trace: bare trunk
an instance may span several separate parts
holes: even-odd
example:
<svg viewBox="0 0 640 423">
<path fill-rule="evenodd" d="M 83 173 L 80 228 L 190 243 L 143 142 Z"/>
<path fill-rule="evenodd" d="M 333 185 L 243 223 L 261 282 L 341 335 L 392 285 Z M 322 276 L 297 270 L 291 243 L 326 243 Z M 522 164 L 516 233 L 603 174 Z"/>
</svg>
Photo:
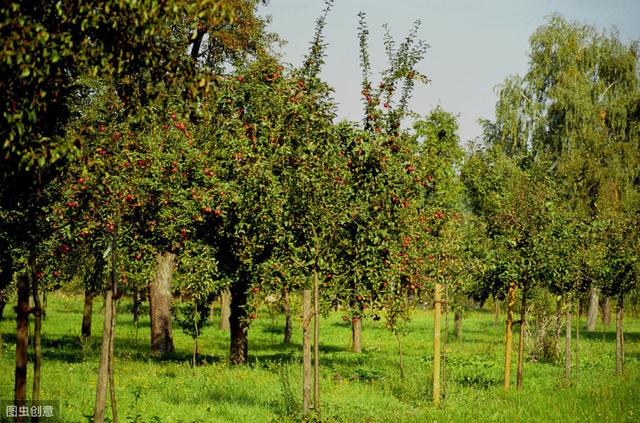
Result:
<svg viewBox="0 0 640 423">
<path fill-rule="evenodd" d="M 247 317 L 245 307 L 247 303 L 247 296 L 246 289 L 249 287 L 243 279 L 232 285 L 231 292 L 229 327 L 230 327 L 230 363 L 235 365 L 246 364 L 248 357 Z"/>
<path fill-rule="evenodd" d="M 317 256 L 316 258 L 316 264 L 314 270 L 314 296 L 313 300 L 314 302 L 314 410 L 317 416 L 320 417 L 320 391 L 319 352 L 319 282 L 318 273 Z M 316 251 L 320 250 L 319 249 L 316 242 Z"/>
<path fill-rule="evenodd" d="M 505 390 L 509 390 L 510 386 L 511 359 L 512 347 L 513 312 L 514 304 L 515 303 L 516 287 L 515 283 L 510 283 L 508 291 L 507 304 L 506 334 L 505 339 L 505 365 L 504 388 Z"/>
<path fill-rule="evenodd" d="M 607 296 L 608 297 L 605 297 L 601 305 L 602 311 L 602 322 L 606 329 L 610 326 L 611 322 L 611 298 Z"/>
<path fill-rule="evenodd" d="M 133 308 L 132 310 L 133 314 L 133 322 L 136 328 L 136 330 L 139 324 L 140 312 L 142 300 L 142 296 L 140 291 L 136 288 L 138 287 L 134 288 L 132 292 Z"/>
<path fill-rule="evenodd" d="M 311 393 L 311 340 L 310 331 L 311 309 L 311 292 L 308 288 L 303 291 L 303 318 L 302 322 L 303 340 L 303 411 L 305 415 L 308 414 L 310 405 Z"/>
<path fill-rule="evenodd" d="M 283 304 L 285 319 L 284 340 L 284 344 L 291 344 L 292 328 L 292 324 L 291 313 L 288 289 L 284 288 Z"/>
<path fill-rule="evenodd" d="M 576 308 L 577 308 L 576 313 L 576 335 L 575 358 L 575 367 L 576 379 L 579 379 L 579 352 L 580 328 L 580 320 L 581 312 L 580 301 L 577 301 Z"/>
<path fill-rule="evenodd" d="M 520 319 L 520 326 L 518 356 L 517 379 L 517 389 L 521 389 L 523 382 L 523 365 L 524 343 L 526 324 L 526 289 L 523 289 L 522 294 L 521 306 Z"/>
<path fill-rule="evenodd" d="M 175 263 L 176 255 L 170 252 L 166 252 L 163 254 L 158 254 L 156 258 L 157 268 L 155 279 L 150 283 L 149 288 L 150 321 L 151 333 L 151 350 L 153 354 L 161 355 L 175 352 L 172 336 L 172 317 L 171 310 L 172 296 L 171 289 L 173 273 L 175 268 Z"/>
<path fill-rule="evenodd" d="M 118 423 L 117 404 L 115 390 L 114 365 L 114 359 L 113 361 L 114 353 L 115 330 L 116 312 L 116 304 L 117 302 L 115 294 L 112 301 L 111 326 L 109 344 L 108 371 L 109 381 L 109 389 L 112 413 L 113 422 Z M 114 275 L 113 292 L 115 293 L 117 286 L 117 279 Z M 113 268 L 111 272 L 115 272 L 115 268 Z"/>
<path fill-rule="evenodd" d="M 454 314 L 454 335 L 457 339 L 461 339 L 462 327 L 463 317 L 462 312 L 457 310 Z"/>
<path fill-rule="evenodd" d="M 591 288 L 590 290 L 589 305 L 587 314 L 586 331 L 591 332 L 595 330 L 598 314 L 599 303 L 598 298 L 598 292 L 597 288 Z"/>
<path fill-rule="evenodd" d="M 194 303 L 195 307 L 194 316 L 194 331 L 195 335 L 194 340 L 194 344 L 192 358 L 192 367 L 195 367 L 197 362 L 198 342 L 199 335 L 198 326 L 198 317 L 199 319 L 198 310 L 198 304 L 196 300 Z"/>
<path fill-rule="evenodd" d="M 500 304 L 499 300 L 495 299 L 494 302 L 494 327 L 496 327 L 498 325 L 500 313 Z"/>
<path fill-rule="evenodd" d="M 434 352 L 433 383 L 433 397 L 434 405 L 438 408 L 440 407 L 441 399 L 440 368 L 441 352 L 440 354 L 441 316 L 442 299 L 441 290 L 441 283 L 435 283 L 434 300 Z"/>
<path fill-rule="evenodd" d="M 624 316 L 623 297 L 624 296 L 620 295 L 617 301 L 616 326 L 616 372 L 619 376 L 623 373 L 624 369 L 624 341 L 623 322 Z"/>
<path fill-rule="evenodd" d="M 571 305 L 567 300 L 565 315 L 565 374 L 566 378 L 571 378 L 571 342 L 572 332 L 571 315 L 572 311 L 571 309 Z"/>
<path fill-rule="evenodd" d="M 35 256 L 35 250 L 29 253 L 29 265 L 31 273 L 31 280 L 32 296 L 34 303 L 33 313 L 34 315 L 34 326 L 33 339 L 34 355 L 33 360 L 34 364 L 33 371 L 32 396 L 32 401 L 36 402 L 40 400 L 41 365 L 42 361 L 41 344 L 42 320 L 42 310 L 38 285 L 38 274 Z"/>
<path fill-rule="evenodd" d="M 352 335 L 352 351 L 356 353 L 361 353 L 362 351 L 361 341 L 362 331 L 362 321 L 360 317 L 352 317 L 351 321 Z"/>
<path fill-rule="evenodd" d="M 92 314 L 93 302 L 93 297 L 94 293 L 88 289 L 85 289 L 84 302 L 83 315 L 81 331 L 82 337 L 86 339 L 91 337 Z"/>
<path fill-rule="evenodd" d="M 25 275 L 19 274 L 17 280 L 17 294 L 16 321 L 17 325 L 16 336 L 16 355 L 14 396 L 16 404 L 22 404 L 26 399 L 27 369 L 27 363 L 29 304 L 29 286 Z"/>
<path fill-rule="evenodd" d="M 219 325 L 220 329 L 225 330 L 230 330 L 230 324 L 229 320 L 231 312 L 231 294 L 228 288 L 221 292 L 220 299 L 221 306 L 220 311 L 220 320 Z"/>
<path fill-rule="evenodd" d="M 404 380 L 404 363 L 403 350 L 400 335 L 397 331 L 395 334 L 397 339 L 398 344 L 399 360 L 399 366 L 400 378 Z"/>
<path fill-rule="evenodd" d="M 105 296 L 104 317 L 102 343 L 98 376 L 98 380 L 96 394 L 96 401 L 94 413 L 94 422 L 99 423 L 104 422 L 109 374 L 109 359 L 110 353 L 111 325 L 113 309 L 113 293 L 112 289 L 108 289 Z"/>
<path fill-rule="evenodd" d="M 113 363 L 113 355 L 115 335 L 116 313 L 116 303 L 118 276 L 117 270 L 116 243 L 117 229 L 111 241 L 111 264 L 110 281 L 105 296 L 103 333 L 97 384 L 96 393 L 96 400 L 94 412 L 94 423 L 103 423 L 105 415 L 107 389 L 108 387 L 111 400 L 112 416 L 112 422 L 118 423 L 117 406 L 115 392 L 115 385 Z"/>
</svg>

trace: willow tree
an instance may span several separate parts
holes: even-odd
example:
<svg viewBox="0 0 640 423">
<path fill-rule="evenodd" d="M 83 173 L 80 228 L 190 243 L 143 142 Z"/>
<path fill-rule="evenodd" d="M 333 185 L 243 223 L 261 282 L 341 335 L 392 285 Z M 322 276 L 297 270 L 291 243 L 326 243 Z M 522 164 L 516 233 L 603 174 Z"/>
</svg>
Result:
<svg viewBox="0 0 640 423">
<path fill-rule="evenodd" d="M 640 90 L 638 82 L 638 48 L 636 43 L 623 43 L 616 33 L 603 32 L 591 26 L 569 22 L 560 16 L 552 16 L 530 38 L 529 68 L 524 76 L 509 77 L 499 88 L 499 100 L 496 106 L 496 121 L 485 126 L 493 143 L 501 145 L 508 155 L 526 154 L 535 159 L 546 156 L 552 163 L 549 170 L 560 183 L 561 188 L 579 218 L 590 223 L 599 218 L 601 210 L 613 207 L 627 191 L 626 187 L 636 178 L 639 160 L 638 139 Z M 593 283 L 590 292 L 589 330 L 593 328 L 597 314 L 598 283 Z"/>
</svg>

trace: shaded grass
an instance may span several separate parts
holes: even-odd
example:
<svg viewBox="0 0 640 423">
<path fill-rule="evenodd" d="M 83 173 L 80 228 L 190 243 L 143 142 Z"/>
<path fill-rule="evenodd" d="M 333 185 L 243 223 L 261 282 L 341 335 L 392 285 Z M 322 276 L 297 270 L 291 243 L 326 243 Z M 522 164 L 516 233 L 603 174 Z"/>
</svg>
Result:
<svg viewBox="0 0 640 423">
<path fill-rule="evenodd" d="M 321 322 L 321 391 L 323 421 L 419 422 L 514 421 L 560 421 L 567 422 L 638 421 L 640 414 L 640 372 L 639 321 L 631 319 L 626 320 L 626 371 L 623 377 L 615 377 L 614 328 L 609 328 L 604 342 L 601 332 L 581 333 L 579 380 L 565 381 L 561 364 L 525 362 L 525 385 L 523 390 L 506 392 L 502 389 L 503 359 L 503 326 L 493 327 L 493 313 L 472 312 L 465 321 L 462 340 L 451 340 L 447 346 L 447 369 L 446 397 L 442 409 L 436 411 L 431 404 L 432 356 L 432 311 L 418 310 L 410 327 L 410 336 L 404 337 L 406 379 L 398 379 L 397 341 L 379 322 L 365 321 L 362 354 L 349 353 L 350 328 L 336 313 Z M 296 405 L 301 401 L 301 368 L 300 321 L 294 321 L 293 345 L 281 345 L 283 317 L 279 316 L 275 325 L 265 312 L 250 329 L 249 366 L 233 367 L 227 364 L 229 335 L 215 326 L 205 328 L 200 343 L 200 365 L 192 369 L 190 364 L 192 340 L 174 327 L 176 353 L 162 358 L 149 355 L 149 316 L 142 316 L 137 334 L 130 314 L 119 314 L 116 332 L 116 389 L 121 420 L 133 422 L 236 422 L 299 421 Z M 87 343 L 79 337 L 83 298 L 58 294 L 50 296 L 48 314 L 44 324 L 42 398 L 61 400 L 63 422 L 85 422 L 93 410 L 102 318 L 99 303 L 95 309 L 93 327 L 94 335 Z M 13 313 L 7 309 L 0 327 L 4 342 L 0 363 L 0 399 L 12 399 L 15 346 Z"/>
</svg>

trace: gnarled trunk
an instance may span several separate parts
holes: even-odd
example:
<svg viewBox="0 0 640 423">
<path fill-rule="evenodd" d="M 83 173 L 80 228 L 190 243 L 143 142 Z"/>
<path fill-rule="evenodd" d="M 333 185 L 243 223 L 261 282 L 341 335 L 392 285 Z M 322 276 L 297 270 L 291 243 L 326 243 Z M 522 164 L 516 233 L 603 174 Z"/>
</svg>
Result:
<svg viewBox="0 0 640 423">
<path fill-rule="evenodd" d="M 246 290 L 249 286 L 242 277 L 237 283 L 233 284 L 230 291 L 231 295 L 229 324 L 230 328 L 230 363 L 235 365 L 240 364 L 246 364 L 248 357 L 248 341 L 247 330 L 248 332 L 247 317 L 245 307 L 247 303 L 247 295 Z"/>
<path fill-rule="evenodd" d="M 599 304 L 598 297 L 598 292 L 597 288 L 591 288 L 590 291 L 589 303 L 587 315 L 586 330 L 587 331 L 592 333 L 595 329 L 597 321 Z"/>
<path fill-rule="evenodd" d="M 172 278 L 175 267 L 175 263 L 176 255 L 170 252 L 166 252 L 163 254 L 158 254 L 156 258 L 157 267 L 156 278 L 149 284 L 149 297 L 151 332 L 151 351 L 155 354 L 163 354 L 175 352 L 172 336 L 172 316 L 171 311 L 172 295 L 171 290 Z"/>
</svg>

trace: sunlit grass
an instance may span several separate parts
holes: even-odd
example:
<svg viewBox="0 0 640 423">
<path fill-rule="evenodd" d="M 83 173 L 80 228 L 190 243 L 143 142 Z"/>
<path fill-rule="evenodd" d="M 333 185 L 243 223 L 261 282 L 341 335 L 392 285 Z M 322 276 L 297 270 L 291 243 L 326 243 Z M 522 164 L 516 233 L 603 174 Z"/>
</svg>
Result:
<svg viewBox="0 0 640 423">
<path fill-rule="evenodd" d="M 350 329 L 337 312 L 321 322 L 321 385 L 322 415 L 324 421 L 404 421 L 411 422 L 560 421 L 567 422 L 638 421 L 640 414 L 640 325 L 637 319 L 628 318 L 626 324 L 626 371 L 623 377 L 614 376 L 614 334 L 611 327 L 603 342 L 603 333 L 581 334 L 579 380 L 565 381 L 562 364 L 525 362 L 524 390 L 504 392 L 502 388 L 503 356 L 503 326 L 494 327 L 492 313 L 471 312 L 464 323 L 462 340 L 449 339 L 446 349 L 447 356 L 445 398 L 443 409 L 437 410 L 431 405 L 432 357 L 432 310 L 418 310 L 404 339 L 406 378 L 399 380 L 397 341 L 380 322 L 365 321 L 363 337 L 364 353 L 359 355 L 349 352 Z M 122 312 L 127 304 L 119 306 L 115 365 L 118 405 L 121 421 L 160 422 L 231 422 L 300 421 L 295 411 L 301 401 L 301 354 L 299 320 L 294 323 L 293 346 L 282 346 L 282 315 L 274 320 L 264 311 L 250 330 L 249 365 L 235 368 L 226 365 L 229 334 L 217 328 L 217 322 L 204 330 L 200 343 L 200 366 L 190 368 L 192 340 L 174 327 L 176 354 L 162 361 L 149 356 L 149 320 L 143 315 L 137 335 L 130 314 Z M 60 399 L 63 422 L 87 421 L 93 410 L 102 324 L 100 301 L 96 302 L 92 339 L 84 344 L 79 337 L 82 301 L 80 297 L 58 294 L 51 296 L 44 326 L 42 394 L 43 399 Z M 15 352 L 14 338 L 15 324 L 13 312 L 7 309 L 0 330 L 5 341 L 0 359 L 0 399 L 12 399 Z M 283 394 L 283 381 L 287 373 L 291 395 Z"/>
</svg>

